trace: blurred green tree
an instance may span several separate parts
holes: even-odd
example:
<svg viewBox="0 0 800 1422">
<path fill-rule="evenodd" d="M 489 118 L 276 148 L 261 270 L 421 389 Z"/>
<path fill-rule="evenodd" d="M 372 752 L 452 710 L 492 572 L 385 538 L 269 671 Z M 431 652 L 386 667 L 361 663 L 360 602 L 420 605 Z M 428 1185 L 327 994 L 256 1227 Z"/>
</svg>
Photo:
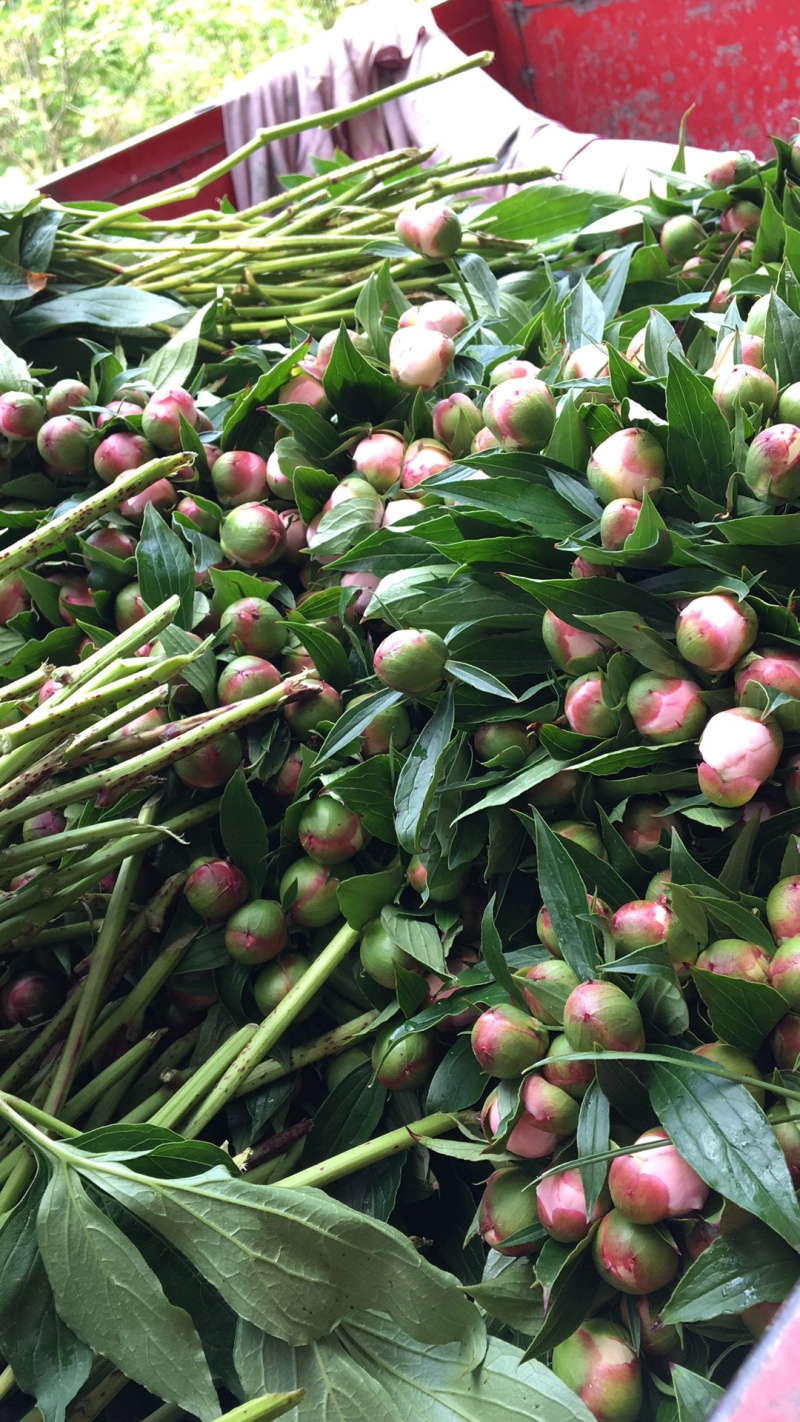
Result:
<svg viewBox="0 0 800 1422">
<path fill-rule="evenodd" d="M 275 52 L 304 43 L 316 29 L 332 25 L 347 0 L 179 0 L 47 0 L 0 0 L 0 171 L 35 180 L 194 107 L 218 99 L 227 81 L 240 79 Z"/>
</svg>

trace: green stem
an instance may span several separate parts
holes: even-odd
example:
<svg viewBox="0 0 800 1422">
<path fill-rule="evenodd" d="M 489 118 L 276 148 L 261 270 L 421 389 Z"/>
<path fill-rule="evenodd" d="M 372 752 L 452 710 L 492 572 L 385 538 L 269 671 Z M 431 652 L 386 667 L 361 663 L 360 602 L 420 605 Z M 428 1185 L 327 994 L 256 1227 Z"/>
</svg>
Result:
<svg viewBox="0 0 800 1422">
<path fill-rule="evenodd" d="M 189 1137 L 196 1136 L 237 1093 L 242 1082 L 256 1066 L 262 1062 L 303 1009 L 307 1006 L 335 969 L 359 940 L 360 932 L 345 925 L 311 963 L 307 970 L 281 1002 L 259 1026 L 251 1039 L 188 1121 L 183 1133 Z"/>
<path fill-rule="evenodd" d="M 282 1187 L 297 1188 L 312 1186 L 323 1187 L 363 1168 L 408 1150 L 416 1144 L 419 1137 L 432 1137 L 441 1135 L 455 1128 L 456 1119 L 452 1113 L 435 1113 L 395 1130 L 376 1137 L 362 1145 L 354 1147 L 315 1165 L 287 1177 L 280 1182 Z"/>
<path fill-rule="evenodd" d="M 472 293 L 455 259 L 450 258 L 446 260 L 446 266 L 458 284 L 468 306 L 473 321 L 477 322 L 480 318 Z"/>
<path fill-rule="evenodd" d="M 452 68 L 390 86 L 345 107 L 324 112 L 258 131 L 248 143 L 188 182 L 102 213 L 79 229 L 77 235 L 82 236 L 109 226 L 127 214 L 145 211 L 150 207 L 171 204 L 195 197 L 208 185 L 228 173 L 238 164 L 263 147 L 313 128 L 329 129 L 405 95 L 478 67 L 486 67 L 494 56 L 488 51 L 469 57 Z"/>
<path fill-rule="evenodd" d="M 117 820 L 68 830 L 36 840 L 13 845 L 0 852 L 0 875 L 12 877 L 28 869 L 59 859 L 74 850 L 84 848 L 96 842 L 105 843 L 127 836 L 147 832 L 136 820 Z"/>
<path fill-rule="evenodd" d="M 125 920 L 142 860 L 142 854 L 136 853 L 122 865 L 112 892 L 102 929 L 93 952 L 90 969 L 44 1108 L 56 1115 L 66 1097 L 83 1055 L 86 1042 L 102 1001 L 103 994 Z M 150 824 L 156 813 L 157 802 L 152 800 L 144 805 L 138 818 L 142 824 Z"/>
<path fill-rule="evenodd" d="M 192 1075 L 176 1092 L 170 1094 L 170 1098 L 166 1104 L 154 1113 L 150 1120 L 150 1124 L 176 1129 L 178 1123 L 214 1086 L 230 1064 L 237 1060 L 244 1047 L 251 1041 L 257 1030 L 255 1024 L 248 1024 L 240 1029 L 222 1044 Z"/>
<path fill-rule="evenodd" d="M 163 949 L 132 990 L 108 1015 L 91 1035 L 81 1054 L 81 1063 L 91 1060 L 92 1056 L 111 1040 L 118 1031 L 144 1011 L 169 978 L 197 936 L 197 929 Z"/>
<path fill-rule="evenodd" d="M 246 1402 L 221 1415 L 215 1422 L 271 1422 L 298 1406 L 306 1396 L 306 1390 L 301 1388 L 291 1392 L 267 1395 Z"/>
<path fill-rule="evenodd" d="M 80 721 L 90 717 L 107 706 L 130 701 L 136 693 L 167 686 L 197 655 L 193 652 L 142 664 L 135 674 L 124 676 L 107 686 L 70 698 L 50 711 L 48 702 L 2 733 L 2 749 L 5 754 L 41 736 L 43 731 L 64 733 L 73 730 Z"/>
<path fill-rule="evenodd" d="M 371 1010 L 333 1029 L 311 1042 L 291 1050 L 286 1064 L 277 1060 L 269 1060 L 252 1070 L 236 1092 L 236 1096 L 244 1096 L 320 1060 L 340 1054 L 357 1038 L 370 1027 L 378 1015 L 377 1010 Z"/>
</svg>

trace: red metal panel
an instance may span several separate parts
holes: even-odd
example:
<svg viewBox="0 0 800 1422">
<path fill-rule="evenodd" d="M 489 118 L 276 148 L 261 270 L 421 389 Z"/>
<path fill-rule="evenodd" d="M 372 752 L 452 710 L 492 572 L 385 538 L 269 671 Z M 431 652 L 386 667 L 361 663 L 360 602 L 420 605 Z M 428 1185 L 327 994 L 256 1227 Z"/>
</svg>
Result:
<svg viewBox="0 0 800 1422">
<path fill-rule="evenodd" d="M 693 102 L 697 105 L 687 124 L 690 142 L 709 148 L 751 148 L 760 156 L 768 156 L 770 134 L 788 135 L 800 110 L 800 7 L 791 0 L 685 0 L 667 5 L 663 0 L 489 0 L 511 91 L 525 103 L 577 131 L 597 132 L 610 137 L 668 139 L 677 136 L 681 115 Z"/>
<path fill-rule="evenodd" d="M 124 203 L 193 177 L 226 157 L 226 151 L 220 105 L 215 105 L 181 117 L 63 171 L 39 186 L 57 201 L 80 200 L 100 200 Z M 200 197 L 167 208 L 151 210 L 154 216 L 178 216 L 185 212 L 215 206 L 222 197 L 232 198 L 231 178 L 227 175 L 204 189 Z"/>
<path fill-rule="evenodd" d="M 486 50 L 492 51 L 495 57 L 487 72 L 504 87 L 510 88 L 505 53 L 499 42 L 494 18 L 489 8 L 488 0 L 443 0 L 443 2 L 434 6 L 433 13 L 439 27 L 464 53 L 471 54 Z M 519 67 L 518 53 L 512 52 L 511 73 Z"/>
<path fill-rule="evenodd" d="M 798 1287 L 786 1302 L 758 1345 L 749 1356 L 713 1412 L 709 1422 L 800 1422 L 800 1373 L 797 1368 L 800 1357 L 800 1289 Z"/>
</svg>

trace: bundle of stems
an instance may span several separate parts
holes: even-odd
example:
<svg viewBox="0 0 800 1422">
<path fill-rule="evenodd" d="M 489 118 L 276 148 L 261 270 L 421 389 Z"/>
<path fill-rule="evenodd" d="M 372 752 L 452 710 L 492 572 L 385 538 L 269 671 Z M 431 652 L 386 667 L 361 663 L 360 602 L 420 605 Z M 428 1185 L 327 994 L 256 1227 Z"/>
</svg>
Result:
<svg viewBox="0 0 800 1422">
<path fill-rule="evenodd" d="M 352 318 L 362 284 L 385 258 L 397 215 L 407 205 L 443 199 L 462 209 L 469 196 L 511 183 L 521 184 L 550 175 L 548 169 L 498 170 L 493 155 L 427 167 L 435 149 L 406 149 L 338 166 L 290 186 L 288 190 L 239 212 L 206 210 L 175 218 L 144 216 L 149 207 L 162 209 L 195 196 L 258 149 L 309 127 L 335 128 L 359 114 L 412 91 L 487 64 L 493 56 L 483 52 L 442 73 L 403 82 L 343 108 L 260 131 L 251 142 L 189 182 L 87 218 L 85 207 L 66 205 L 52 256 L 58 274 L 170 295 L 193 308 L 219 297 L 215 326 L 223 337 L 269 336 L 285 331 L 287 321 L 320 333 Z M 531 243 L 505 240 L 477 229 L 466 229 L 462 252 L 480 252 L 498 275 L 517 268 L 530 256 Z M 448 269 L 441 264 L 400 251 L 391 255 L 391 275 L 403 291 L 424 294 L 435 289 Z"/>
</svg>

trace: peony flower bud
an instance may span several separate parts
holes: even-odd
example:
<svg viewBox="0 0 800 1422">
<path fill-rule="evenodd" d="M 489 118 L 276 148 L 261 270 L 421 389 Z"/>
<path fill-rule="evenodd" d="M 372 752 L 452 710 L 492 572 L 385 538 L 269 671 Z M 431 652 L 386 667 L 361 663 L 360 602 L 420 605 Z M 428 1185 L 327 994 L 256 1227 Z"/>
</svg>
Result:
<svg viewBox="0 0 800 1422">
<path fill-rule="evenodd" d="M 542 449 L 550 439 L 555 423 L 555 403 L 547 386 L 539 379 L 529 378 L 507 380 L 494 386 L 484 402 L 483 417 L 485 424 L 506 449 L 520 448 L 534 450 Z"/>
<path fill-rule="evenodd" d="M 716 376 L 712 395 L 732 429 L 735 425 L 737 411 L 742 411 L 753 417 L 758 413 L 767 419 L 773 412 L 778 400 L 777 386 L 767 372 L 745 364 L 737 364 Z"/>
<path fill-rule="evenodd" d="M 667 219 L 662 228 L 659 240 L 662 251 L 672 262 L 682 262 L 691 256 L 705 239 L 705 232 L 701 225 L 688 214 L 679 214 Z"/>
<path fill-rule="evenodd" d="M 713 377 L 725 376 L 740 366 L 764 371 L 765 360 L 763 337 L 739 331 L 732 331 L 721 340 L 709 373 Z M 739 346 L 740 360 L 735 362 L 737 338 Z"/>
<path fill-rule="evenodd" d="M 664 1287 L 673 1279 L 680 1262 L 680 1253 L 675 1243 L 652 1225 L 634 1223 L 618 1208 L 614 1208 L 601 1219 L 592 1249 L 595 1266 L 602 1279 L 624 1294 L 647 1294 Z"/>
<path fill-rule="evenodd" d="M 578 734 L 590 737 L 600 738 L 613 736 L 619 727 L 619 713 L 603 699 L 607 680 L 602 672 L 588 672 L 571 683 L 565 695 L 564 712 L 571 729 Z"/>
<path fill-rule="evenodd" d="M 91 392 L 88 386 L 81 381 L 70 379 L 65 379 L 57 382 L 47 391 L 45 399 L 46 412 L 48 417 L 72 413 L 76 409 L 88 403 L 91 397 Z"/>
<path fill-rule="evenodd" d="M 564 810 L 574 807 L 581 784 L 581 777 L 577 772 L 570 770 L 562 770 L 540 782 L 528 792 L 529 804 L 542 812 L 555 809 Z"/>
<path fill-rule="evenodd" d="M 386 494 L 399 480 L 402 472 L 405 449 L 405 443 L 399 435 L 386 431 L 375 431 L 358 442 L 352 452 L 354 468 L 379 494 Z"/>
<path fill-rule="evenodd" d="M 751 442 L 745 461 L 744 479 L 757 498 L 777 500 L 796 499 L 800 493 L 800 429 L 796 424 L 774 424 L 758 433 Z"/>
<path fill-rule="evenodd" d="M 473 745 L 478 760 L 485 764 L 490 762 L 500 755 L 506 757 L 504 762 L 510 769 L 512 765 L 522 764 L 534 748 L 536 739 L 528 730 L 524 722 L 517 720 L 492 723 L 482 723 L 476 730 L 473 736 Z"/>
<path fill-rule="evenodd" d="M 424 204 L 416 208 L 411 205 L 405 207 L 396 220 L 395 231 L 400 240 L 408 247 L 419 255 L 435 260 L 452 258 L 458 250 L 462 239 L 461 224 L 455 211 L 441 200 Z"/>
<path fill-rule="evenodd" d="M 27 972 L 10 979 L 0 992 L 0 1014 L 6 1026 L 35 1023 L 51 1018 L 63 1003 L 63 991 L 52 978 L 41 973 Z"/>
<path fill-rule="evenodd" d="M 454 339 L 468 324 L 467 316 L 455 302 L 445 299 L 436 299 L 424 303 L 418 307 L 410 307 L 402 313 L 398 321 L 398 328 L 417 326 L 435 331 Z"/>
<path fill-rule="evenodd" d="M 374 659 L 374 670 L 380 681 L 394 690 L 414 695 L 429 695 L 440 687 L 449 653 L 445 642 L 435 633 L 413 629 L 405 629 L 391 633 L 377 648 Z"/>
<path fill-rule="evenodd" d="M 37 397 L 30 393 L 21 391 L 8 391 L 0 395 L 0 433 L 9 439 L 31 442 L 36 440 L 38 433 L 45 421 L 45 408 Z"/>
<path fill-rule="evenodd" d="M 795 1189 L 800 1188 L 800 1110 L 796 1101 L 780 1100 L 767 1113 L 767 1118 L 786 1161 Z"/>
<path fill-rule="evenodd" d="M 791 696 L 795 702 L 777 706 L 770 714 L 784 731 L 800 731 L 800 657 L 779 648 L 765 648 L 761 651 L 750 653 L 735 667 L 735 685 L 738 704 L 763 709 L 766 701 L 761 688 Z"/>
<path fill-rule="evenodd" d="M 227 783 L 241 764 L 242 754 L 239 738 L 234 732 L 228 732 L 203 746 L 176 762 L 174 769 L 180 780 L 192 789 L 216 789 Z"/>
<path fill-rule="evenodd" d="M 86 420 L 76 415 L 54 416 L 42 424 L 36 437 L 38 451 L 47 464 L 57 473 L 80 474 L 88 470 L 90 459 L 90 444 L 94 436 L 94 429 Z"/>
<path fill-rule="evenodd" d="M 481 1014 L 472 1028 L 471 1039 L 473 1054 L 484 1071 L 501 1079 L 514 1078 L 541 1060 L 547 1050 L 549 1039 L 546 1029 L 534 1018 L 517 1006 L 510 1004 L 491 1008 Z"/>
<path fill-rule="evenodd" d="M 407 745 L 411 735 L 411 726 L 407 711 L 401 704 L 377 713 L 359 735 L 362 755 L 368 758 L 375 755 L 386 754 L 392 746 L 401 750 Z M 349 707 L 361 702 L 366 703 L 371 699 L 370 693 L 350 700 Z"/>
<path fill-rule="evenodd" d="M 537 1128 L 557 1137 L 570 1135 L 577 1129 L 579 1109 L 573 1097 L 548 1081 L 539 1073 L 532 1073 L 525 1077 L 522 1088 L 521 1097 L 524 1109 Z"/>
<path fill-rule="evenodd" d="M 609 920 L 608 930 L 620 954 L 624 956 L 645 947 L 664 944 L 671 963 L 678 973 L 685 976 L 696 960 L 699 946 L 664 901 L 632 900 L 621 906 Z"/>
<path fill-rule="evenodd" d="M 573 560 L 570 569 L 570 577 L 577 579 L 614 577 L 614 570 L 603 565 L 594 563 L 580 555 Z"/>
<path fill-rule="evenodd" d="M 735 202 L 720 217 L 720 231 L 724 233 L 754 233 L 758 230 L 761 219 L 761 209 L 749 200 L 740 200 Z"/>
<path fill-rule="evenodd" d="M 0 576 L 0 625 L 5 626 L 16 616 L 28 609 L 29 603 L 29 595 L 19 573 L 13 572 Z"/>
<path fill-rule="evenodd" d="M 562 620 L 548 609 L 542 618 L 542 638 L 546 648 L 558 668 L 571 675 L 579 675 L 605 666 L 607 654 L 615 645 L 609 638 L 586 629 L 576 627 Z"/>
<path fill-rule="evenodd" d="M 718 673 L 729 670 L 750 649 L 759 630 L 756 615 L 747 602 L 739 602 L 727 595 L 711 594 L 691 599 L 679 613 L 676 626 L 677 649 L 684 659 L 708 673 Z"/>
<path fill-rule="evenodd" d="M 752 171 L 752 160 L 746 155 L 740 152 L 726 151 L 719 155 L 717 162 L 706 174 L 706 181 L 710 188 L 717 190 L 735 186 L 743 181 Z"/>
<path fill-rule="evenodd" d="M 389 351 L 391 376 L 402 389 L 431 391 L 445 375 L 455 355 L 455 346 L 450 338 L 423 327 L 410 327 L 398 331 L 391 337 Z"/>
<path fill-rule="evenodd" d="M 378 1081 L 390 1091 L 409 1091 L 427 1085 L 434 1072 L 437 1055 L 436 1041 L 433 1032 L 423 1032 L 405 1037 L 387 1050 L 387 1042 L 395 1028 L 390 1024 L 377 1034 L 371 1056 L 372 1066 Z"/>
<path fill-rule="evenodd" d="M 509 380 L 525 380 L 538 377 L 540 373 L 540 367 L 527 360 L 518 358 L 512 358 L 501 361 L 493 367 L 489 375 L 489 385 L 491 389 Z"/>
<path fill-rule="evenodd" d="M 774 885 L 767 898 L 766 909 L 770 929 L 779 946 L 788 939 L 800 935 L 800 875 L 785 877 Z"/>
<path fill-rule="evenodd" d="M 604 345 L 587 344 L 579 347 L 569 355 L 564 367 L 563 374 L 564 380 L 589 380 L 607 377 L 609 373 L 608 356 L 607 350 Z"/>
<path fill-rule="evenodd" d="M 331 410 L 331 406 L 321 381 L 311 374 L 304 372 L 291 377 L 281 388 L 278 395 L 278 405 L 289 403 L 306 405 L 324 415 L 328 414 Z"/>
<path fill-rule="evenodd" d="M 642 508 L 641 502 L 628 498 L 613 499 L 604 507 L 600 520 L 600 538 L 602 547 L 614 551 L 622 549 L 627 539 L 635 530 Z"/>
<path fill-rule="evenodd" d="M 384 509 L 381 526 L 385 528 L 392 528 L 396 525 L 401 524 L 406 520 L 423 511 L 425 506 L 419 501 L 411 498 L 401 497 L 392 502 L 387 503 Z"/>
<path fill-rule="evenodd" d="M 631 1221 L 640 1225 L 656 1224 L 666 1219 L 679 1217 L 702 1208 L 710 1189 L 680 1155 L 663 1130 L 653 1129 L 637 1138 L 636 1145 L 643 1145 L 650 1141 L 663 1141 L 668 1143 L 652 1149 L 618 1157 L 611 1162 L 608 1184 L 613 1204 Z"/>
<path fill-rule="evenodd" d="M 604 1189 L 596 1202 L 590 1220 L 587 1215 L 585 1194 L 579 1168 L 571 1168 L 546 1177 L 536 1185 L 537 1207 L 541 1223 L 551 1236 L 562 1243 L 576 1243 L 586 1237 L 592 1224 L 596 1223 L 610 1208 L 608 1192 Z"/>
<path fill-rule="evenodd" d="M 596 1045 L 607 1051 L 642 1052 L 645 1042 L 643 1025 L 638 1007 L 621 989 L 610 983 L 599 981 L 582 982 L 570 995 L 564 1007 L 564 1033 L 572 1049 L 577 1052 L 592 1051 Z"/>
<path fill-rule="evenodd" d="M 399 964 L 405 971 L 418 971 L 418 966 L 413 958 L 395 943 L 379 919 L 374 919 L 363 929 L 359 950 L 361 966 L 371 979 L 387 989 L 395 990 L 396 986 L 396 970 Z"/>
<path fill-rule="evenodd" d="M 401 488 L 407 491 L 415 488 L 429 478 L 445 469 L 453 462 L 449 450 L 435 439 L 420 439 L 412 442 L 405 452 L 401 480 Z"/>
<path fill-rule="evenodd" d="M 637 1353 L 631 1345 L 629 1336 L 616 1324 L 599 1319 L 589 1319 L 572 1335 L 553 1349 L 552 1370 L 557 1377 L 574 1391 L 599 1422 L 638 1422 L 642 1399 L 641 1371 Z"/>
<path fill-rule="evenodd" d="M 522 973 L 528 983 L 535 984 L 541 983 L 562 989 L 566 997 L 578 984 L 578 980 L 572 969 L 558 955 L 553 958 L 536 964 Z M 533 988 L 524 987 L 523 991 L 526 1003 L 532 1014 L 546 1026 L 556 1026 L 560 1019 L 553 1016 Z"/>
<path fill-rule="evenodd" d="M 253 596 L 236 600 L 225 608 L 220 619 L 220 632 L 224 634 L 227 645 L 241 654 L 270 658 L 278 654 L 283 650 L 290 635 L 290 628 L 277 609 L 265 600 Z"/>
<path fill-rule="evenodd" d="M 755 1065 L 743 1052 L 723 1042 L 711 1042 L 694 1049 L 694 1054 L 708 1060 L 725 1069 L 738 1075 L 760 1078 L 761 1074 Z M 747 1085 L 746 1089 L 759 1106 L 763 1107 L 765 1096 L 763 1088 Z M 800 1052 L 800 1037 L 797 1044 Z M 777 1031 L 782 1026 L 779 1022 Z"/>
<path fill-rule="evenodd" d="M 352 872 L 347 865 L 333 867 L 320 865 L 308 857 L 302 857 L 290 866 L 284 873 L 279 886 L 279 897 L 283 910 L 292 921 L 305 928 L 315 928 L 327 925 L 339 916 L 339 907 L 337 895 L 340 882 Z"/>
<path fill-rule="evenodd" d="M 710 944 L 699 954 L 696 964 L 697 968 L 723 976 L 733 977 L 756 982 L 766 982 L 770 965 L 770 956 L 757 944 L 734 938 L 717 940 Z"/>
<path fill-rule="evenodd" d="M 313 743 L 320 733 L 319 728 L 329 722 L 335 722 L 341 714 L 342 708 L 341 699 L 335 689 L 326 683 L 320 681 L 317 686 L 310 687 L 296 700 L 287 702 L 284 708 L 284 717 L 294 737 L 306 744 Z"/>
<path fill-rule="evenodd" d="M 602 504 L 607 505 L 613 500 L 625 498 L 641 501 L 644 493 L 655 494 L 664 484 L 665 458 L 661 446 L 654 436 L 639 428 L 626 428 L 611 435 L 598 446 L 590 458 L 587 468 L 587 477 L 591 487 Z"/>
<path fill-rule="evenodd" d="M 558 1144 L 556 1134 L 541 1128 L 524 1110 L 514 1125 L 506 1142 L 506 1150 L 511 1154 L 526 1159 L 541 1159 L 552 1154 Z M 493 1091 L 487 1098 L 481 1113 L 481 1121 L 488 1140 L 496 1139 L 500 1124 L 500 1113 L 497 1101 L 497 1092 Z"/>
<path fill-rule="evenodd" d="M 191 908 L 202 917 L 211 922 L 218 922 L 227 918 L 246 901 L 248 894 L 247 880 L 242 872 L 227 860 L 208 858 L 194 861 L 190 868 L 184 887 L 184 894 Z"/>
<path fill-rule="evenodd" d="M 783 997 L 794 1012 L 800 1010 L 800 936 L 794 936 L 783 941 L 770 961 L 767 957 L 769 982 Z"/>
<path fill-rule="evenodd" d="M 572 1056 L 574 1049 L 565 1034 L 559 1034 L 551 1040 L 549 1051 L 542 1064 L 542 1073 L 546 1080 L 559 1087 L 577 1100 L 582 1099 L 595 1076 L 595 1070 L 592 1062 L 563 1060 Z"/>
<path fill-rule="evenodd" d="M 688 679 L 661 676 L 654 673 L 648 673 L 635 679 L 630 685 L 627 700 L 627 708 L 639 733 L 647 740 L 657 744 L 671 744 L 694 739 L 698 736 L 708 716 L 707 708 L 700 695 L 700 686 Z"/>
<path fill-rule="evenodd" d="M 225 946 L 234 960 L 247 966 L 261 964 L 277 957 L 287 945 L 288 934 L 285 916 L 279 904 L 271 900 L 253 899 L 238 909 L 228 918 L 225 928 Z"/>
<path fill-rule="evenodd" d="M 269 962 L 256 976 L 252 984 L 253 995 L 260 1011 L 265 1018 L 272 1013 L 308 971 L 311 965 L 310 959 L 300 954 L 288 952 L 282 954 Z M 322 994 L 320 989 L 297 1014 L 294 1020 L 301 1023 L 305 1020 L 320 1006 Z"/>
<path fill-rule="evenodd" d="M 321 864 L 337 864 L 352 857 L 362 849 L 366 841 L 360 817 L 331 795 L 323 794 L 309 804 L 303 813 L 298 825 L 298 838 L 303 849 L 310 858 Z"/>
<path fill-rule="evenodd" d="M 560 820 L 551 823 L 551 828 L 554 833 L 565 839 L 578 844 L 588 852 L 602 859 L 606 859 L 607 855 L 603 843 L 602 837 L 596 827 L 592 824 L 584 821 L 570 820 Z M 590 897 L 587 893 L 587 903 Z"/>
<path fill-rule="evenodd" d="M 231 705 L 258 695 L 279 685 L 281 680 L 280 674 L 275 666 L 269 661 L 257 656 L 247 655 L 233 658 L 224 668 L 217 682 L 217 695 L 219 703 L 224 706 Z"/>
<path fill-rule="evenodd" d="M 536 1242 L 506 1246 L 505 1241 L 526 1230 L 531 1230 L 538 1222 L 535 1194 L 528 1176 L 524 1171 L 515 1167 L 508 1167 L 494 1173 L 487 1181 L 479 1210 L 478 1227 L 481 1236 L 487 1246 L 502 1254 L 517 1257 L 527 1255 L 537 1248 Z"/>
<path fill-rule="evenodd" d="M 138 524 L 143 522 L 147 507 L 151 504 L 157 511 L 165 511 L 170 509 L 175 505 L 177 497 L 174 487 L 168 479 L 161 479 L 148 486 L 139 493 L 121 502 L 119 506 L 119 512 L 125 517 Z"/>
<path fill-rule="evenodd" d="M 473 439 L 484 427 L 483 416 L 471 399 L 460 391 L 436 403 L 432 412 L 433 430 L 435 438 L 446 446 L 455 459 L 459 459 L 469 453 Z"/>
<path fill-rule="evenodd" d="M 233 508 L 265 498 L 267 494 L 267 465 L 259 456 L 245 450 L 233 450 L 221 454 L 215 462 L 210 474 L 216 497 L 223 507 Z"/>
<path fill-rule="evenodd" d="M 778 403 L 777 415 L 780 422 L 795 426 L 800 425 L 800 382 L 793 382 L 780 395 Z"/>
<path fill-rule="evenodd" d="M 779 726 L 771 717 L 763 721 L 758 712 L 744 707 L 719 712 L 708 721 L 699 744 L 701 763 L 697 770 L 701 790 L 713 804 L 724 807 L 737 807 L 751 800 L 762 783 L 769 779 L 777 767 L 783 744 L 783 736 Z"/>
<path fill-rule="evenodd" d="M 780 1019 L 770 1039 L 770 1044 L 776 1064 L 781 1070 L 794 1071 L 800 1058 L 800 1014 L 792 1012 Z"/>
<path fill-rule="evenodd" d="M 282 554 L 285 544 L 285 531 L 277 512 L 259 503 L 245 503 L 233 509 L 224 519 L 220 531 L 220 542 L 224 553 L 235 565 L 248 569 L 257 569 L 275 562 Z"/>
</svg>

